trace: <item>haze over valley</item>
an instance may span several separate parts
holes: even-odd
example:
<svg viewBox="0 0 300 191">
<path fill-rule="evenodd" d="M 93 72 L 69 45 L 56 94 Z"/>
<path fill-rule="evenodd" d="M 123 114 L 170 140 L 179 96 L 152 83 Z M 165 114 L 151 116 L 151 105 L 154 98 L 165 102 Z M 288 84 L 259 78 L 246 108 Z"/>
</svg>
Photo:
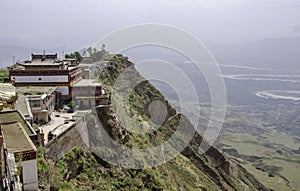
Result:
<svg viewBox="0 0 300 191">
<path fill-rule="evenodd" d="M 232 190 L 249 190 L 253 189 L 289 191 L 300 190 L 300 19 L 300 1 L 290 0 L 224 0 L 150 1 L 143 0 L 83 1 L 79 0 L 69 1 L 32 1 L 0 0 L 1 7 L 0 16 L 0 68 L 5 72 L 8 67 L 18 63 L 28 67 L 30 56 L 34 53 L 38 59 L 49 53 L 49 57 L 62 58 L 59 62 L 74 62 L 76 67 L 82 67 L 79 58 L 88 60 L 80 71 L 88 71 L 93 81 L 102 86 L 109 106 L 98 106 L 106 112 L 100 113 L 106 128 L 117 128 L 108 133 L 121 133 L 113 136 L 127 147 L 144 149 L 155 145 L 167 139 L 174 130 L 175 123 L 180 111 L 188 118 L 185 125 L 189 128 L 195 119 L 199 122 L 195 128 L 200 134 L 196 134 L 187 149 L 181 152 L 177 158 L 161 166 L 140 171 L 119 169 L 84 149 L 72 151 L 53 163 L 47 161 L 40 147 L 37 155 L 42 158 L 38 163 L 47 169 L 53 168 L 61 184 L 38 185 L 42 188 L 73 189 L 100 189 L 114 190 L 122 188 L 144 190 L 161 190 L 174 188 L 184 190 Z M 98 41 L 107 35 L 122 28 L 146 23 L 154 23 L 173 26 L 196 38 L 210 53 L 220 73 L 217 77 L 225 84 L 226 113 L 220 133 L 208 153 L 201 155 L 195 146 L 205 133 L 210 120 L 213 91 L 199 66 L 210 63 L 196 63 L 177 49 L 154 44 L 131 47 L 121 52 L 111 52 L 112 44 L 105 44 L 95 50 Z M 129 106 L 122 103 L 118 112 L 107 109 L 112 105 L 111 94 L 118 76 L 134 63 L 135 69 L 131 72 L 136 75 L 131 80 L 137 81 L 144 78 L 149 81 L 138 84 L 130 93 Z M 150 109 L 153 99 L 166 105 L 154 109 L 157 118 L 167 118 L 161 124 L 162 128 L 143 136 L 127 132 L 123 122 L 127 120 L 130 127 L 137 121 L 140 127 L 145 128 L 153 123 Z M 152 78 L 148 79 L 146 74 L 152 71 L 160 77 L 172 77 L 182 83 L 180 92 L 186 98 L 183 104 L 176 90 L 170 83 Z M 63 109 L 72 110 L 79 107 L 75 102 L 63 103 Z M 156 35 L 150 29 L 144 34 L 137 33 L 129 35 L 136 37 Z M 87 136 L 94 136 L 90 143 L 99 141 L 102 136 L 91 133 Z M 194 99 L 188 85 L 192 85 L 198 97 Z M 128 82 L 121 80 L 120 84 L 127 88 Z M 38 181 L 47 182 L 47 174 Z M 117 116 L 127 112 L 131 114 L 127 117 Z M 96 125 L 89 121 L 88 125 L 92 126 L 96 132 Z M 174 41 L 185 42 L 185 39 L 174 39 Z M 58 119 L 65 123 L 73 122 L 63 119 Z M 74 117 L 80 118 L 84 116 L 80 113 Z M 164 117 L 161 114 L 165 109 L 167 113 Z M 92 56 L 101 55 L 93 61 Z M 74 165 L 81 166 L 74 171 Z M 174 68 L 181 73 L 172 72 Z M 65 65 L 73 69 L 73 65 Z M 73 81 L 81 79 L 81 75 Z M 85 183 L 93 183 L 86 187 Z M 10 79 L 15 86 L 15 80 Z M 87 119 L 96 121 L 93 117 Z M 51 127 L 51 122 L 45 126 Z M 119 94 L 116 100 L 121 99 Z M 70 161 L 77 160 L 76 164 Z"/>
</svg>

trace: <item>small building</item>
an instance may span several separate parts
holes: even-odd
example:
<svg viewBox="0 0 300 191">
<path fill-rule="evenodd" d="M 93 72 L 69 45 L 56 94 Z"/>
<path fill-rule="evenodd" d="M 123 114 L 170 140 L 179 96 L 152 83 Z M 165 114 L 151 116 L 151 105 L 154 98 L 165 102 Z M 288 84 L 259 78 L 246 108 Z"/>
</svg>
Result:
<svg viewBox="0 0 300 191">
<path fill-rule="evenodd" d="M 80 67 L 82 71 L 82 79 L 91 79 L 91 71 L 90 66 L 92 65 L 88 64 L 82 64 L 81 62 Z"/>
<path fill-rule="evenodd" d="M 71 95 L 71 91 L 70 87 L 77 82 L 82 79 L 81 75 L 82 71 L 78 64 L 76 59 L 59 59 L 56 54 L 45 54 L 45 51 L 44 54 L 32 54 L 30 60 L 26 60 L 22 62 L 19 62 L 9 68 L 9 79 L 14 82 L 15 86 L 57 86 L 57 89 L 62 95 L 69 96 Z"/>
<path fill-rule="evenodd" d="M 81 63 L 84 64 L 91 64 L 93 62 L 91 58 L 92 57 L 87 56 L 83 56 L 82 59 Z"/>
<path fill-rule="evenodd" d="M 18 95 L 18 99 L 16 103 L 16 108 L 20 110 L 25 117 L 27 121 L 36 123 L 37 124 L 43 124 L 48 123 L 51 119 L 51 115 L 55 108 L 57 108 L 59 104 L 59 100 L 57 98 L 57 93 L 58 95 L 57 89 L 56 87 L 48 86 L 32 86 L 28 87 L 16 87 L 17 95 Z M 32 118 L 32 121 L 29 120 Z"/>
<path fill-rule="evenodd" d="M 109 96 L 102 86 L 101 83 L 98 83 L 93 80 L 90 80 L 84 79 L 73 85 L 72 90 L 72 92 L 73 100 L 80 110 L 81 109 L 90 109 L 93 107 L 100 105 L 108 105 L 109 103 Z"/>
<path fill-rule="evenodd" d="M 95 62 L 91 64 L 92 63 L 85 63 L 82 61 L 79 66 L 82 70 L 82 79 L 88 79 L 97 78 L 100 73 L 101 73 L 104 68 L 112 66 L 112 62 L 110 61 L 103 61 Z"/>
<path fill-rule="evenodd" d="M 18 111 L 8 111 L 0 113 L 0 131 L 2 144 L 2 148 L 1 157 L 2 158 L 1 165 L 1 171 L 4 172 L 4 176 L 1 176 L 5 186 L 12 188 L 14 188 L 20 183 L 22 190 L 29 191 L 34 190 L 38 190 L 37 158 L 37 150 L 31 139 L 27 133 L 31 133 L 32 129 L 30 125 L 24 120 Z"/>
</svg>

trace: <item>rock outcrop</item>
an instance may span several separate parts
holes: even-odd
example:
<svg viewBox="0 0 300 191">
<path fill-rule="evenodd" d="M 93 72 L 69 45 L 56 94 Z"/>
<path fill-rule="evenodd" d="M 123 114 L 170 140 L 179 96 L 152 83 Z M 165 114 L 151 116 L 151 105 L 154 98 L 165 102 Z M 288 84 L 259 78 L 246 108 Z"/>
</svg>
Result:
<svg viewBox="0 0 300 191">
<path fill-rule="evenodd" d="M 268 190 L 264 186 L 242 167 L 227 157 L 216 148 L 212 146 L 207 145 L 209 148 L 206 153 L 202 154 L 199 150 L 199 145 L 203 142 L 205 142 L 199 132 L 196 132 L 193 138 L 186 148 L 182 151 L 181 155 L 187 158 L 191 163 L 208 177 L 214 184 L 218 186 L 220 190 Z M 142 80 L 144 81 L 135 86 L 130 95 L 129 106 L 124 108 L 131 111 L 132 119 L 136 118 L 151 122 L 151 111 L 149 110 L 149 106 L 153 101 L 158 100 L 166 105 L 167 114 L 161 126 L 158 130 L 143 136 L 143 146 L 152 146 L 160 143 L 172 135 L 176 129 L 178 123 L 177 116 L 182 116 L 185 121 L 185 128 L 187 129 L 194 128 L 187 118 L 181 115 L 178 115 L 175 109 L 167 102 L 162 94 L 152 85 L 146 80 Z M 116 140 L 123 143 L 136 146 L 139 139 L 132 134 L 127 134 L 125 130 L 126 128 L 116 122 L 117 117 L 111 109 L 106 113 L 108 114 L 102 113 L 103 121 L 107 121 L 106 129 L 109 134 Z M 133 65 L 128 59 L 120 55 L 115 55 L 111 61 L 114 67 L 113 70 L 104 70 L 101 74 L 100 79 L 108 86 L 112 86 L 115 82 L 117 77 L 127 68 Z M 142 78 L 135 69 L 131 69 L 131 75 L 128 82 L 140 80 Z M 126 80 L 122 83 L 126 85 Z M 157 117 L 158 121 L 162 120 Z M 209 185 L 201 185 L 205 187 Z M 157 122 L 152 120 L 153 123 Z"/>
</svg>

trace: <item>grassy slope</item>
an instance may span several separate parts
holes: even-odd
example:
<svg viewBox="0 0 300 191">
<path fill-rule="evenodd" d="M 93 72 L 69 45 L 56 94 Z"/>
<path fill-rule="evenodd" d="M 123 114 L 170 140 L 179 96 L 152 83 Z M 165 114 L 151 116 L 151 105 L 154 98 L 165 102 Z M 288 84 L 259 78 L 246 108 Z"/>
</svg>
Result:
<svg viewBox="0 0 300 191">
<path fill-rule="evenodd" d="M 203 190 L 218 190 L 218 187 L 211 182 L 202 172 L 191 164 L 191 162 L 184 157 L 180 155 L 171 160 L 165 165 L 161 165 L 155 169 L 135 170 L 120 169 L 110 165 L 89 152 L 85 151 L 80 148 L 75 148 L 68 152 L 63 160 L 58 161 L 55 165 L 51 167 L 51 173 L 49 168 L 49 164 L 46 165 L 44 160 L 39 162 L 39 167 L 40 175 L 44 175 L 41 181 L 47 183 L 47 178 L 50 177 L 51 185 L 52 190 L 130 190 L 177 190 L 181 189 L 186 190 L 193 190 L 203 188 Z"/>
<path fill-rule="evenodd" d="M 40 157 L 39 164 L 40 181 L 46 185 L 51 185 L 52 190 L 68 190 L 72 189 L 83 190 L 184 190 L 244 190 L 247 184 L 251 190 L 266 190 L 257 180 L 244 169 L 228 160 L 226 157 L 213 147 L 204 155 L 199 153 L 199 146 L 202 139 L 200 135 L 196 133 L 192 141 L 183 152 L 168 162 L 152 169 L 136 170 L 121 169 L 121 168 L 111 165 L 90 153 L 77 148 L 67 153 L 65 158 L 54 164 Z M 169 138 L 175 131 L 180 117 L 185 117 L 176 112 L 167 102 L 157 89 L 156 89 L 147 81 L 137 86 L 131 93 L 129 97 L 130 103 L 119 108 L 118 112 L 123 121 L 129 126 L 133 126 L 133 119 L 145 125 L 152 123 L 149 119 L 149 114 L 146 109 L 150 102 L 158 99 L 168 105 L 168 116 L 166 121 L 157 131 L 142 135 L 129 132 L 129 138 L 125 145 L 132 148 L 148 148 L 161 143 Z M 114 84 L 115 80 L 124 69 L 133 64 L 120 55 L 112 58 L 114 64 L 114 68 L 107 68 L 101 73 L 100 78 L 101 82 L 109 88 Z M 186 128 L 194 128 L 186 118 Z M 121 104 L 122 96 L 116 94 L 116 98 Z M 134 77 L 141 78 L 137 72 L 133 70 Z M 121 87 L 126 87 L 126 80 L 121 82 Z M 129 111 L 130 115 L 125 114 Z"/>
<path fill-rule="evenodd" d="M 152 123 L 149 119 L 149 113 L 147 113 L 147 106 L 154 100 L 160 100 L 168 106 L 168 115 L 169 119 L 158 129 L 158 133 L 153 136 L 144 136 L 142 137 L 132 134 L 128 144 L 132 144 L 136 147 L 143 146 L 144 148 L 147 144 L 148 147 L 159 144 L 173 134 L 172 125 L 168 124 L 176 115 L 174 110 L 168 103 L 158 90 L 146 81 L 146 82 L 140 84 L 134 88 L 129 97 L 129 105 L 117 109 L 121 110 L 123 109 L 131 111 L 131 116 L 137 119 L 142 119 L 147 122 Z M 208 155 L 199 155 L 198 148 L 200 144 L 199 140 L 203 140 L 197 132 L 193 140 L 188 147 L 183 153 L 191 162 L 201 170 L 205 172 L 206 176 L 216 184 L 218 184 L 219 188 L 231 190 L 232 189 L 240 189 L 241 184 L 239 179 L 247 179 L 240 169 L 237 166 L 238 176 L 234 178 L 225 173 L 221 163 L 228 159 L 213 148 Z M 125 58 L 121 56 L 112 59 L 116 66 L 109 72 L 103 72 L 99 79 L 108 86 L 114 85 L 116 77 L 127 67 L 133 64 Z M 135 78 L 137 79 L 132 81 L 138 81 L 141 77 L 134 69 L 130 72 L 134 75 L 128 75 L 129 81 Z M 126 79 L 122 83 L 122 88 L 126 87 Z M 258 182 L 254 181 L 252 183 L 256 186 L 260 186 Z M 192 150 L 193 155 L 189 155 L 187 150 Z M 217 157 L 225 159 L 222 162 L 218 161 Z M 191 124 L 187 124 L 187 128 L 193 128 Z M 250 188 L 255 189 L 249 181 Z M 201 165 L 197 164 L 200 160 L 203 161 Z M 133 120 L 129 118 L 124 121 L 130 121 Z M 208 175 L 208 171 L 212 171 L 210 175 Z M 212 162 L 206 162 L 208 161 L 214 161 Z M 184 185 L 186 182 L 183 182 Z"/>
</svg>

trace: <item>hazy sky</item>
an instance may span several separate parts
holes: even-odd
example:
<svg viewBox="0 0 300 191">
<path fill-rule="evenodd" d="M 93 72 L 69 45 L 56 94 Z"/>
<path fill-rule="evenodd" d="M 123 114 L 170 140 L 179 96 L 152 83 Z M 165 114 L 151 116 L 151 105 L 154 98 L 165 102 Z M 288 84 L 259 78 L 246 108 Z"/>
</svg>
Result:
<svg viewBox="0 0 300 191">
<path fill-rule="evenodd" d="M 174 25 L 184 29 L 192 33 L 202 40 L 206 41 L 223 42 L 234 42 L 258 40 L 267 38 L 300 36 L 300 0 L 181 0 L 82 0 L 28 0 L 24 1 L 20 0 L 0 0 L 0 37 L 33 38 L 53 37 L 62 39 L 67 38 L 77 38 L 92 43 L 96 41 L 102 36 L 119 28 L 134 24 L 149 23 L 157 23 Z"/>
</svg>

